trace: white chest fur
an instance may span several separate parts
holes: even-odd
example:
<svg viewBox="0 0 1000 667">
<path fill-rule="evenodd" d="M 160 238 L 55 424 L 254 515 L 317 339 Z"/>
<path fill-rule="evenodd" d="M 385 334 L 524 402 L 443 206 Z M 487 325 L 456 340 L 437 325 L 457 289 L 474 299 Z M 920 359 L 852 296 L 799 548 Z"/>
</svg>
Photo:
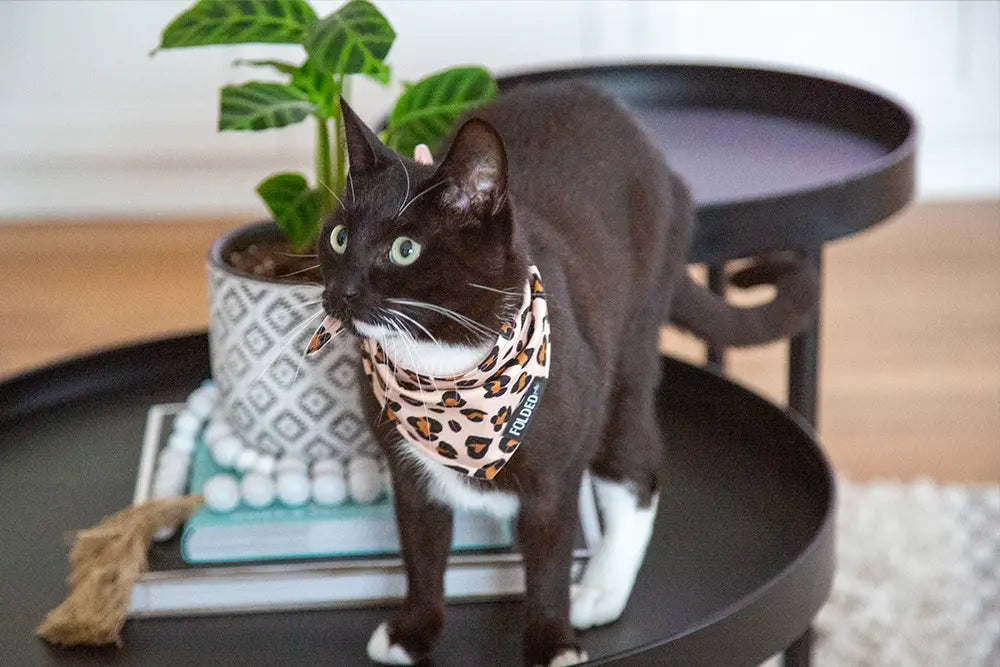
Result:
<svg viewBox="0 0 1000 667">
<path fill-rule="evenodd" d="M 473 486 L 464 476 L 446 468 L 422 455 L 406 442 L 400 441 L 397 445 L 424 484 L 426 491 L 430 497 L 454 509 L 485 512 L 502 519 L 510 518 L 519 510 L 519 500 L 516 495 L 502 491 L 484 491 Z"/>
</svg>

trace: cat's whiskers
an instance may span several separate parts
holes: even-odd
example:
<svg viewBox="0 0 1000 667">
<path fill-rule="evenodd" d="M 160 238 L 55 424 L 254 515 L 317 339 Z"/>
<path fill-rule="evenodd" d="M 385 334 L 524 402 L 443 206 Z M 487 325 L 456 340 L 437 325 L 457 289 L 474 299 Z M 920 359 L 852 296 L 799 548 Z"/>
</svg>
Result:
<svg viewBox="0 0 1000 667">
<path fill-rule="evenodd" d="M 277 278 L 283 278 L 307 272 L 316 269 L 320 269 L 320 264 L 316 264 L 296 271 L 281 275 L 275 277 Z M 319 284 L 318 282 L 314 284 Z"/>
<path fill-rule="evenodd" d="M 309 352 L 308 346 L 306 346 L 301 355 L 297 365 L 295 374 L 292 381 L 293 386 L 301 371 L 302 367 Z M 327 344 L 338 337 L 343 333 L 344 329 L 342 328 L 332 335 L 331 337 L 327 342 Z"/>
<path fill-rule="evenodd" d="M 418 327 L 429 337 L 433 344 L 438 345 L 439 343 L 435 337 L 429 332 L 429 330 L 416 320 L 402 312 L 395 309 L 384 309 L 387 311 L 404 318 Z M 435 391 L 440 391 L 440 388 L 438 387 L 432 374 L 427 375 L 431 384 Z M 417 342 L 414 336 L 407 330 L 407 333 L 411 340 L 415 343 Z M 403 322 L 398 322 L 402 325 L 406 323 Z"/>
<path fill-rule="evenodd" d="M 499 332 L 479 322 L 445 307 L 430 303 L 405 299 L 398 299 L 392 298 L 387 300 L 400 305 L 416 308 L 421 308 L 435 312 L 453 321 L 479 336 L 485 337 L 490 335 L 495 336 L 499 335 Z"/>
<path fill-rule="evenodd" d="M 409 344 L 412 337 L 403 331 L 398 322 L 394 320 L 390 320 L 400 335 L 400 337 L 406 348 L 410 361 L 410 368 L 416 368 L 417 364 L 413 347 Z M 421 401 L 421 406 L 424 418 L 429 428 L 430 421 L 427 413 L 426 406 Z"/>
<path fill-rule="evenodd" d="M 352 204 L 356 202 L 356 197 L 353 182 L 353 176 L 352 172 L 348 169 L 348 182 L 350 186 L 352 200 Z"/>
<path fill-rule="evenodd" d="M 315 313 L 293 329 L 284 342 L 267 363 L 262 371 L 252 383 L 247 388 L 247 392 L 251 389 L 262 379 L 264 375 L 277 360 L 280 355 L 309 324 L 317 317 L 323 315 L 324 311 L 321 309 Z"/>
<path fill-rule="evenodd" d="M 399 212 L 396 217 L 397 218 L 403 214 L 407 208 L 423 196 L 435 188 L 445 183 L 445 181 L 438 181 L 427 188 L 418 194 L 409 201 Z"/>
<path fill-rule="evenodd" d="M 406 178 L 406 191 L 397 212 L 396 217 L 399 217 L 403 211 L 409 197 L 411 183 L 410 182 L 410 177 L 408 171 L 402 161 L 402 159 L 397 153 L 396 155 L 397 160 Z"/>
<path fill-rule="evenodd" d="M 384 310 L 395 315 L 411 322 L 427 335 L 432 342 L 436 344 L 438 343 L 437 339 L 433 336 L 427 328 L 410 316 L 396 309 L 386 308 Z"/>
<path fill-rule="evenodd" d="M 314 253 L 312 254 L 299 254 L 293 253 L 277 252 L 276 250 L 275 254 L 287 257 L 317 257 L 318 255 Z"/>
<path fill-rule="evenodd" d="M 322 299 L 317 299 L 317 300 L 305 302 L 267 313 L 271 316 L 281 315 L 299 310 L 305 308 L 317 305 L 322 303 Z M 258 333 L 259 326 L 253 326 L 247 336 L 246 334 L 236 346 L 237 347 L 243 347 L 248 339 L 256 333 Z"/>
<path fill-rule="evenodd" d="M 375 422 L 372 428 L 377 428 L 381 425 L 383 416 L 387 414 L 388 406 L 388 398 L 389 388 L 387 383 L 383 383 L 383 395 L 381 403 L 381 408 L 375 418 Z M 388 322 L 386 316 L 381 313 L 382 308 L 373 315 L 378 325 L 388 327 Z M 377 371 L 373 365 L 372 374 L 374 375 Z M 373 392 L 377 383 L 373 382 Z"/>
<path fill-rule="evenodd" d="M 333 197 L 337 200 L 338 204 L 343 205 L 343 203 L 341 199 L 333 189 L 327 184 L 321 180 L 318 179 L 317 182 L 323 186 Z"/>
<path fill-rule="evenodd" d="M 518 296 L 521 294 L 514 288 L 504 289 L 500 289 L 487 286 L 470 282 L 466 283 L 472 287 L 500 294 L 511 296 Z"/>
</svg>

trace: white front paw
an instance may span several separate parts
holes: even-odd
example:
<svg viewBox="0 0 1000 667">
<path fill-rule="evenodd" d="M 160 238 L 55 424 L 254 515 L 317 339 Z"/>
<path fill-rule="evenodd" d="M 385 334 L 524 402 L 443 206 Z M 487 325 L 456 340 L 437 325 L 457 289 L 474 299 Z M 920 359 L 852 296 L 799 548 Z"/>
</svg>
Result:
<svg viewBox="0 0 1000 667">
<path fill-rule="evenodd" d="M 394 665 L 410 665 L 415 664 L 407 651 L 400 645 L 391 643 L 389 633 L 388 622 L 383 622 L 373 633 L 367 645 L 367 653 L 370 659 L 378 663 Z"/>
<path fill-rule="evenodd" d="M 570 623 L 576 630 L 582 630 L 610 623 L 618 619 L 623 613 L 628 597 L 618 592 L 608 591 L 577 584 L 571 586 L 570 597 Z"/>
<path fill-rule="evenodd" d="M 584 663 L 588 661 L 588 656 L 586 652 L 582 650 L 570 649 L 566 649 L 551 659 L 546 667 L 567 667 Z"/>
</svg>

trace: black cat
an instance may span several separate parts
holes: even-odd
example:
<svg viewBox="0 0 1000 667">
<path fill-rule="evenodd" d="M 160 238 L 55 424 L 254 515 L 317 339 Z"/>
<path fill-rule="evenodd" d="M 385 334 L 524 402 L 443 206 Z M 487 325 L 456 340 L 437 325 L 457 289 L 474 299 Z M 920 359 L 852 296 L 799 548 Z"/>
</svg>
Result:
<svg viewBox="0 0 1000 667">
<path fill-rule="evenodd" d="M 611 622 L 622 614 L 647 546 L 657 505 L 657 476 L 664 450 L 653 407 L 659 376 L 658 330 L 670 320 L 720 344 L 755 344 L 794 333 L 805 325 L 815 304 L 816 280 L 797 263 L 758 264 L 740 275 L 737 283 L 777 282 L 776 299 L 758 308 L 737 309 L 694 283 L 684 270 L 694 213 L 688 190 L 623 106 L 590 86 L 563 84 L 518 89 L 495 100 L 460 127 L 437 166 L 419 164 L 392 152 L 342 103 L 351 174 L 341 207 L 326 221 L 318 249 L 324 280 L 324 309 L 359 334 L 375 340 L 395 363 L 416 374 L 441 378 L 461 374 L 487 360 L 498 341 L 496 334 L 514 318 L 532 265 L 538 270 L 548 304 L 551 368 L 547 384 L 516 452 L 492 479 L 473 479 L 427 458 L 406 444 L 370 394 L 370 411 L 392 473 L 399 527 L 409 580 L 407 599 L 397 613 L 372 636 L 368 654 L 378 662 L 412 663 L 429 655 L 444 621 L 443 576 L 452 530 L 452 506 L 472 507 L 517 517 L 517 534 L 527 573 L 523 653 L 526 664 L 569 665 L 585 660 L 573 630 Z M 581 474 L 591 470 L 605 529 L 604 542 L 571 592 L 570 567 Z"/>
</svg>

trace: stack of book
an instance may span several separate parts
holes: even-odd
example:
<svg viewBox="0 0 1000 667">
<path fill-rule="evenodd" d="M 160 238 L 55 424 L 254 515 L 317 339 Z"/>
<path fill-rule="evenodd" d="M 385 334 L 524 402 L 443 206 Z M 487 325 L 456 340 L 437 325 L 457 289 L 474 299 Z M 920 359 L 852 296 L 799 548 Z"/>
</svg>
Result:
<svg viewBox="0 0 1000 667">
<path fill-rule="evenodd" d="M 347 504 L 337 507 L 322 507 L 310 504 L 296 509 L 278 506 L 261 509 L 239 508 L 225 515 L 204 508 L 194 515 L 173 538 L 153 544 L 149 556 L 149 568 L 133 591 L 130 616 L 164 616 L 360 606 L 399 600 L 406 595 L 406 580 L 391 500 L 368 505 Z M 445 589 L 448 600 L 498 599 L 520 595 L 524 590 L 524 572 L 510 522 L 471 512 L 455 512 L 452 552 L 445 575 Z M 170 434 L 170 421 L 183 404 L 165 404 L 150 408 L 134 499 L 137 504 L 149 499 L 155 460 Z M 584 479 L 580 501 L 581 524 L 574 553 L 574 577 L 601 537 L 591 485 Z M 205 481 L 219 471 L 203 444 L 199 444 L 192 461 L 189 490 L 198 493 Z"/>
</svg>

